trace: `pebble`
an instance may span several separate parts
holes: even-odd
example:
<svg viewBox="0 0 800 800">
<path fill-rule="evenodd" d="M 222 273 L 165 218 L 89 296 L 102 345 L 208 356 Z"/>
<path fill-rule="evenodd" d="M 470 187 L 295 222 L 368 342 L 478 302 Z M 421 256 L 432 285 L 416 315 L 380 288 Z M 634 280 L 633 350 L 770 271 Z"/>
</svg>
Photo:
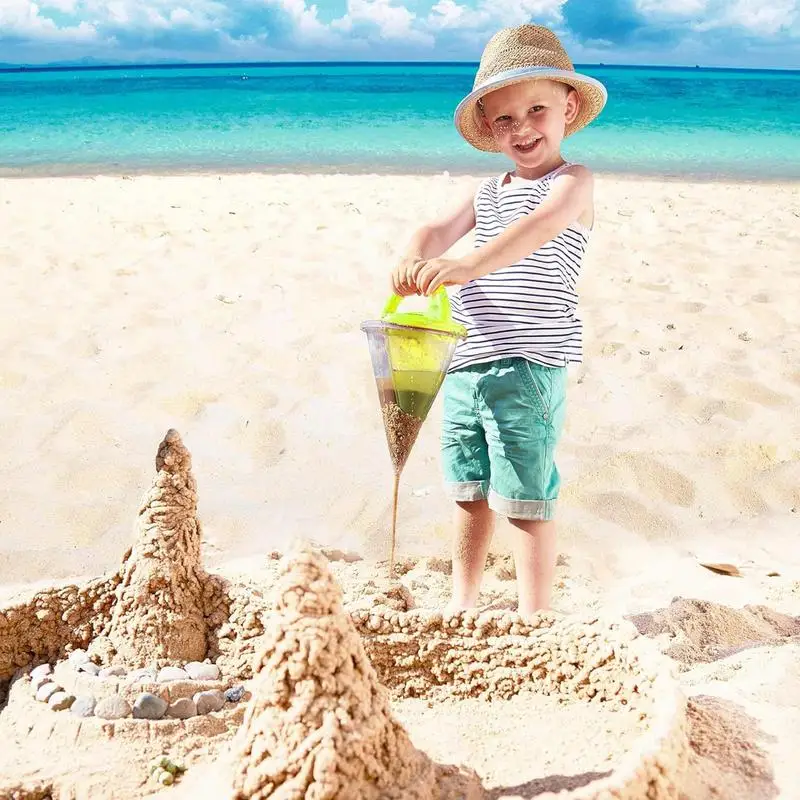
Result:
<svg viewBox="0 0 800 800">
<path fill-rule="evenodd" d="M 100 667 L 92 662 L 88 661 L 77 666 L 77 671 L 87 673 L 93 676 L 97 676 L 100 671 Z"/>
<path fill-rule="evenodd" d="M 240 686 L 232 687 L 226 690 L 224 694 L 226 701 L 233 703 L 239 702 L 242 698 L 244 694 L 245 690 L 244 686 Z"/>
<path fill-rule="evenodd" d="M 77 669 L 82 664 L 90 661 L 89 657 L 85 650 L 81 649 L 77 649 L 69 654 L 68 660 L 71 665 Z"/>
<path fill-rule="evenodd" d="M 100 678 L 113 677 L 121 677 L 126 675 L 126 671 L 124 667 L 120 665 L 114 665 L 100 669 L 98 675 Z"/>
<path fill-rule="evenodd" d="M 132 710 L 130 704 L 122 697 L 118 695 L 114 695 L 98 701 L 94 710 L 95 716 L 102 719 L 111 720 L 121 719 L 129 716 Z"/>
<path fill-rule="evenodd" d="M 79 717 L 90 717 L 94 715 L 96 702 L 95 698 L 90 695 L 84 695 L 76 697 L 70 708 L 72 714 Z"/>
<path fill-rule="evenodd" d="M 58 691 L 51 695 L 48 701 L 48 705 L 55 711 L 60 711 L 69 709 L 75 700 L 75 697 L 63 691 Z"/>
<path fill-rule="evenodd" d="M 190 676 L 184 669 L 168 666 L 159 670 L 156 681 L 161 682 L 166 682 L 180 680 L 188 680 Z"/>
<path fill-rule="evenodd" d="M 168 703 L 161 698 L 151 693 L 145 692 L 138 697 L 134 703 L 133 708 L 133 714 L 134 718 L 141 719 L 157 720 L 163 717 L 168 707 Z"/>
<path fill-rule="evenodd" d="M 35 695 L 41 687 L 45 685 L 53 682 L 53 675 L 45 675 L 36 678 L 31 681 L 31 689 L 33 694 Z"/>
<path fill-rule="evenodd" d="M 133 682 L 154 682 L 156 679 L 156 671 L 152 668 L 140 668 L 130 672 L 128 678 Z"/>
<path fill-rule="evenodd" d="M 190 698 L 180 698 L 172 703 L 169 707 L 166 713 L 166 717 L 177 719 L 187 719 L 197 715 L 197 708 L 195 702 Z"/>
<path fill-rule="evenodd" d="M 52 666 L 48 663 L 40 664 L 31 671 L 30 676 L 31 680 L 33 681 L 39 678 L 44 677 L 51 675 L 53 671 Z"/>
<path fill-rule="evenodd" d="M 221 675 L 219 667 L 213 664 L 209 664 L 198 662 L 191 662 L 185 665 L 185 670 L 191 679 L 199 681 L 214 681 L 219 680 Z"/>
<path fill-rule="evenodd" d="M 195 694 L 193 699 L 196 704 L 198 714 L 202 715 L 217 711 L 223 708 L 225 702 L 225 698 L 222 692 L 217 690 L 209 690 Z"/>
<path fill-rule="evenodd" d="M 57 692 L 62 691 L 62 688 L 53 682 L 49 682 L 39 687 L 35 696 L 36 700 L 42 702 L 48 702 L 51 696 Z"/>
</svg>

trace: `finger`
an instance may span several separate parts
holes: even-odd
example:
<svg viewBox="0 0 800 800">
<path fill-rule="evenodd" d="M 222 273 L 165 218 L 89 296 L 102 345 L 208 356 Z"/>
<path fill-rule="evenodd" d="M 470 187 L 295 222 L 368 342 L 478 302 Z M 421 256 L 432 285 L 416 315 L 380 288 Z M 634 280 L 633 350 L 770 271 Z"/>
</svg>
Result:
<svg viewBox="0 0 800 800">
<path fill-rule="evenodd" d="M 425 262 L 419 260 L 407 265 L 405 272 L 405 282 L 410 288 L 415 286 L 416 280 L 416 276 L 420 264 L 424 264 Z"/>
<path fill-rule="evenodd" d="M 434 276 L 436 275 L 437 271 L 434 265 L 428 265 L 425 269 L 420 272 L 417 281 L 417 285 L 421 292 L 423 294 L 427 296 L 429 293 L 428 288 Z"/>
<path fill-rule="evenodd" d="M 439 287 L 444 284 L 443 276 L 441 273 L 433 277 L 428 286 L 427 290 L 427 294 L 431 295 L 436 292 Z"/>
</svg>

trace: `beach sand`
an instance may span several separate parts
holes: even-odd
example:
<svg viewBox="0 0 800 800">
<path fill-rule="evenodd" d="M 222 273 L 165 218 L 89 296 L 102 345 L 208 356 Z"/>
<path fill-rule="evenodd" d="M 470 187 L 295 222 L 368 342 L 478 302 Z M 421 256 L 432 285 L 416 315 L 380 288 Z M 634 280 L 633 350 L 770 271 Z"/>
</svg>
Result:
<svg viewBox="0 0 800 800">
<path fill-rule="evenodd" d="M 267 553 L 303 536 L 364 557 L 350 568 L 362 575 L 388 556 L 392 472 L 365 341 L 359 323 L 379 316 L 389 290 L 387 273 L 412 230 L 476 181 L 462 176 L 204 175 L 0 180 L 1 273 L 0 314 L 0 603 L 36 587 L 115 570 L 132 534 L 132 521 L 151 478 L 153 448 L 170 426 L 179 430 L 193 456 L 208 567 L 231 575 L 258 572 Z M 580 287 L 586 360 L 570 372 L 568 421 L 557 458 L 564 479 L 555 608 L 567 613 L 595 610 L 629 616 L 677 662 L 690 703 L 694 762 L 686 797 L 794 798 L 800 778 L 795 750 L 800 738 L 800 547 L 800 328 L 796 309 L 800 288 L 800 186 L 601 178 L 597 180 L 597 217 Z M 437 401 L 403 472 L 400 493 L 397 558 L 448 557 L 450 507 L 440 490 Z M 514 590 L 505 529 L 501 524 L 482 602 L 513 609 Z M 418 604 L 437 605 L 446 598 L 448 575 L 417 564 Z M 742 574 L 733 578 L 704 569 L 700 562 L 733 563 Z"/>
</svg>

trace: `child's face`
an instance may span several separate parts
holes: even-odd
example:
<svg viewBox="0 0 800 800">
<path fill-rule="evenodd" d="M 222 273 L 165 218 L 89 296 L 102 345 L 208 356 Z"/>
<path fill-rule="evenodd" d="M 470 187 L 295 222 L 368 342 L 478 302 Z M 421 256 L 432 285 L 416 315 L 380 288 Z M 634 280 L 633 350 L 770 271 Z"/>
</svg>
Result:
<svg viewBox="0 0 800 800">
<path fill-rule="evenodd" d="M 483 108 L 484 120 L 500 150 L 520 167 L 531 169 L 548 165 L 560 157 L 560 149 L 566 126 L 577 117 L 579 101 L 577 93 L 565 84 L 549 80 L 529 80 L 493 91 L 483 97 Z"/>
</svg>

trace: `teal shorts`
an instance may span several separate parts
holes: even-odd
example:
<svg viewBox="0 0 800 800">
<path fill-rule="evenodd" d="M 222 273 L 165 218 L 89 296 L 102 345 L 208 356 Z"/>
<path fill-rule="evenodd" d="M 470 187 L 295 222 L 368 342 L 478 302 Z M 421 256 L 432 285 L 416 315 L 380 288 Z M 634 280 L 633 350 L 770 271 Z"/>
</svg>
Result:
<svg viewBox="0 0 800 800">
<path fill-rule="evenodd" d="M 506 358 L 455 370 L 446 376 L 443 386 L 443 421 L 441 442 L 444 477 L 447 495 L 457 501 L 464 502 L 488 499 L 489 507 L 496 512 L 513 519 L 548 520 L 553 518 L 560 485 L 560 477 L 554 459 L 554 453 L 564 422 L 567 378 L 565 367 L 552 368 L 539 365 L 522 358 Z"/>
</svg>

